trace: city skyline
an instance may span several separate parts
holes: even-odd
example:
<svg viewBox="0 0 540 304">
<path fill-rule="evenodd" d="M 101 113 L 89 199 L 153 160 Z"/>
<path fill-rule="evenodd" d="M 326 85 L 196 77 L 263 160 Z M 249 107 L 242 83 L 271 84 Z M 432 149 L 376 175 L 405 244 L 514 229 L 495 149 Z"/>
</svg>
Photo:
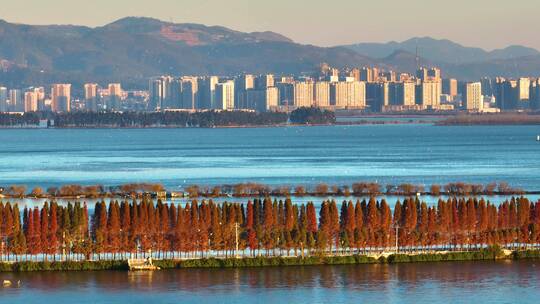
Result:
<svg viewBox="0 0 540 304">
<path fill-rule="evenodd" d="M 122 0 L 111 4 L 101 0 L 86 3 L 78 1 L 54 0 L 45 3 L 40 1 L 25 0 L 3 4 L 5 12 L 0 18 L 10 22 L 34 24 L 77 24 L 94 27 L 101 26 L 126 16 L 145 16 L 178 23 L 197 23 L 222 26 L 241 31 L 273 31 L 284 35 L 299 43 L 323 46 L 331 46 L 364 42 L 378 42 L 403 41 L 413 37 L 430 37 L 455 41 L 463 45 L 478 47 L 488 50 L 503 48 L 512 45 L 522 45 L 540 49 L 540 41 L 530 40 L 535 34 L 535 17 L 534 12 L 540 9 L 540 3 L 526 0 L 519 1 L 522 5 L 514 3 L 501 3 L 494 6 L 491 2 L 482 0 L 472 3 L 462 0 L 457 0 L 444 8 L 444 14 L 437 14 L 441 9 L 437 3 L 421 0 L 404 3 L 381 1 L 377 3 L 363 3 L 346 0 L 336 2 L 332 5 L 309 2 L 309 10 L 305 1 L 287 3 L 287 10 L 283 9 L 285 1 L 279 0 L 268 3 L 263 3 L 240 0 L 224 3 L 210 0 L 204 1 L 183 1 L 179 3 L 168 0 L 157 1 L 162 5 L 147 6 L 143 1 L 130 1 L 128 7 Z M 79 14 L 80 11 L 91 12 L 88 14 Z M 33 7 L 30 11 L 24 8 Z M 368 14 L 364 12 L 376 12 Z"/>
<path fill-rule="evenodd" d="M 501 77 L 480 79 L 473 82 L 443 77 L 442 69 L 434 67 L 420 67 L 414 74 L 385 70 L 378 67 L 365 67 L 340 70 L 325 63 L 320 65 L 320 70 L 310 76 L 302 75 L 244 74 L 231 77 L 209 76 L 175 76 L 165 75 L 149 78 L 147 90 L 124 90 L 121 83 L 110 83 L 102 87 L 92 82 L 84 84 L 82 99 L 71 99 L 71 84 L 52 84 L 50 98 L 46 100 L 46 88 L 33 86 L 25 89 L 10 89 L 0 86 L 0 112 L 23 112 L 50 111 L 58 113 L 74 111 L 113 111 L 134 110 L 139 111 L 220 110 L 286 111 L 303 107 L 314 107 L 335 110 L 352 109 L 365 111 L 369 113 L 389 112 L 426 111 L 442 112 L 449 111 L 488 112 L 536 110 L 540 109 L 540 79 L 536 77 L 522 77 L 511 79 Z"/>
</svg>

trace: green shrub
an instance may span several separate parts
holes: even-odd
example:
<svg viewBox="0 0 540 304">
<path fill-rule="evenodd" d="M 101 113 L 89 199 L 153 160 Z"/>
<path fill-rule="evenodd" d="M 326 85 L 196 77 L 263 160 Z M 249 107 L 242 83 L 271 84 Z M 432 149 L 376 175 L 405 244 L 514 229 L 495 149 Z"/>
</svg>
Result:
<svg viewBox="0 0 540 304">
<path fill-rule="evenodd" d="M 539 259 L 540 257 L 540 250 L 526 250 L 524 251 L 514 251 L 512 257 L 515 259 Z"/>
<path fill-rule="evenodd" d="M 15 271 L 19 272 L 38 271 L 81 271 L 104 270 L 127 270 L 128 268 L 127 261 L 120 261 L 74 261 L 36 262 L 29 261 L 21 262 L 16 262 L 10 265 L 8 264 L 0 264 L 0 271 Z"/>
<path fill-rule="evenodd" d="M 386 260 L 389 263 L 399 263 L 422 262 L 456 261 L 490 260 L 498 259 L 505 256 L 502 250 L 499 246 L 492 246 L 487 248 L 476 251 L 462 252 L 452 252 L 441 254 L 434 253 L 424 254 L 416 254 L 412 255 L 404 254 L 394 254 L 389 256 Z"/>
</svg>

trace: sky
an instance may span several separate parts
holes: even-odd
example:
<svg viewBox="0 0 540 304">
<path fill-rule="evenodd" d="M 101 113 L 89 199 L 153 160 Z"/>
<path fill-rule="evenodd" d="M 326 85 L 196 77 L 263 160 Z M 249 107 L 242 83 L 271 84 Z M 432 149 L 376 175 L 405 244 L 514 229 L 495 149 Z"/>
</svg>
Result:
<svg viewBox="0 0 540 304">
<path fill-rule="evenodd" d="M 72 24 L 92 26 L 100 26 L 127 16 L 143 16 L 181 23 L 186 22 L 219 25 L 246 32 L 270 30 L 284 35 L 299 43 L 328 46 L 366 42 L 402 41 L 414 37 L 428 36 L 440 39 L 449 39 L 464 45 L 480 47 L 489 50 L 519 44 L 540 49 L 538 20 L 540 8 L 539 0 L 351 0 L 153 0 L 2 0 L 0 18 L 10 22 L 33 24 Z"/>
</svg>

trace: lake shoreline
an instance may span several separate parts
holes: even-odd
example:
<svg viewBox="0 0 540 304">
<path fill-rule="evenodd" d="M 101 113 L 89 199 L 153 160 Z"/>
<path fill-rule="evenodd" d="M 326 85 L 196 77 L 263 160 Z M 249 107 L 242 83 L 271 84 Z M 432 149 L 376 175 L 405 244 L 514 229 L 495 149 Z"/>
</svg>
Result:
<svg viewBox="0 0 540 304">
<path fill-rule="evenodd" d="M 319 255 L 304 257 L 285 257 L 281 256 L 273 257 L 257 256 L 259 257 L 225 258 L 166 259 L 153 259 L 153 264 L 163 270 L 167 269 L 236 268 L 271 267 L 305 266 L 343 265 L 378 264 L 417 263 L 476 261 L 488 261 L 540 259 L 540 250 L 517 250 L 513 251 L 503 250 L 497 247 L 473 251 L 460 251 L 421 253 L 415 254 L 407 253 L 371 255 L 354 254 L 329 256 Z M 34 262 L 30 261 L 20 262 L 0 262 L 0 273 L 18 272 L 69 271 L 99 271 L 104 270 L 129 271 L 128 260 L 87 260 L 85 261 L 44 261 Z"/>
</svg>

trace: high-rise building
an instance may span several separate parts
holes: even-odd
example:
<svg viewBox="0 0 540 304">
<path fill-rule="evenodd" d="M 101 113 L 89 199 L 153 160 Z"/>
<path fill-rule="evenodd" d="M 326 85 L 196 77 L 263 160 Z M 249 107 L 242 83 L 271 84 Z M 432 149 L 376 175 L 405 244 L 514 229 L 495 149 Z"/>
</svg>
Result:
<svg viewBox="0 0 540 304">
<path fill-rule="evenodd" d="M 0 87 L 0 112 L 7 112 L 8 110 L 8 89 L 5 87 Z"/>
<path fill-rule="evenodd" d="M 280 76 L 280 81 L 277 82 L 288 83 L 294 83 L 295 81 L 294 77 L 292 76 L 282 76 L 281 78 Z"/>
<path fill-rule="evenodd" d="M 425 107 L 437 108 L 440 104 L 441 88 L 441 81 L 435 78 L 428 78 L 420 83 L 416 88 L 417 90 L 415 94 L 417 103 Z"/>
<path fill-rule="evenodd" d="M 357 81 L 350 81 L 348 82 L 340 82 L 332 83 L 330 87 L 330 103 L 336 107 L 341 108 L 364 108 L 366 105 L 366 83 Z"/>
<path fill-rule="evenodd" d="M 413 80 L 413 76 L 411 74 L 407 73 L 398 73 L 396 81 L 399 82 L 404 82 L 411 81 Z"/>
<path fill-rule="evenodd" d="M 361 81 L 360 76 L 360 70 L 357 68 L 355 68 L 350 71 L 349 76 L 350 77 L 354 78 L 355 81 Z"/>
<path fill-rule="evenodd" d="M 379 75 L 380 77 L 379 72 L 380 74 L 379 68 L 375 67 L 372 68 L 373 74 L 373 82 L 375 82 L 379 81 Z"/>
<path fill-rule="evenodd" d="M 468 111 L 481 112 L 483 109 L 483 102 L 482 87 L 480 82 L 475 82 L 473 83 L 468 83 L 464 85 L 463 100 L 464 107 Z"/>
<path fill-rule="evenodd" d="M 382 73 L 382 78 L 383 76 L 385 80 L 389 82 L 396 82 L 397 80 L 397 75 L 395 71 L 389 71 Z"/>
<path fill-rule="evenodd" d="M 24 105 L 23 100 L 22 91 L 18 89 L 10 89 L 9 92 L 9 111 L 14 112 L 23 112 L 24 110 Z"/>
<path fill-rule="evenodd" d="M 207 77 L 198 78 L 198 103 L 200 109 L 209 109 L 216 108 L 215 104 L 216 94 L 216 87 L 220 79 L 216 76 L 211 76 Z"/>
<path fill-rule="evenodd" d="M 44 103 L 45 103 L 45 88 L 41 86 L 42 87 L 34 87 L 33 90 L 35 93 L 37 97 L 37 103 L 38 111 L 43 111 L 47 110 Z"/>
<path fill-rule="evenodd" d="M 99 100 L 98 91 L 98 85 L 95 83 L 88 83 L 84 84 L 84 95 L 86 107 L 87 110 L 95 112 L 98 111 L 98 98 Z"/>
<path fill-rule="evenodd" d="M 441 79 L 441 70 L 438 68 L 430 68 L 427 73 L 428 77 L 436 79 Z"/>
<path fill-rule="evenodd" d="M 52 84 L 51 94 L 52 100 L 51 108 L 53 112 L 70 112 L 71 108 L 71 84 Z"/>
<path fill-rule="evenodd" d="M 415 83 L 411 81 L 405 81 L 407 82 L 390 83 L 389 88 L 389 105 L 408 106 L 414 106 L 416 98 L 415 97 Z"/>
<path fill-rule="evenodd" d="M 453 78 L 448 78 L 450 79 L 444 79 L 442 83 L 442 94 L 450 95 L 451 96 L 457 96 L 458 94 L 458 82 L 457 80 Z"/>
<path fill-rule="evenodd" d="M 314 104 L 319 107 L 326 107 L 330 106 L 330 83 L 325 81 L 320 81 L 315 83 L 314 88 Z"/>
<path fill-rule="evenodd" d="M 519 97 L 520 93 L 519 90 L 518 81 L 514 80 L 508 80 L 501 78 L 497 78 L 495 86 L 495 95 L 496 99 L 497 107 L 502 110 L 511 110 L 519 108 Z"/>
<path fill-rule="evenodd" d="M 42 87 L 33 87 L 32 89 L 37 95 L 38 102 L 43 101 L 45 98 L 45 88 L 41 86 Z"/>
<path fill-rule="evenodd" d="M 389 91 L 390 83 L 386 82 L 377 82 L 373 83 L 366 83 L 366 104 L 370 107 L 371 111 L 376 112 L 380 112 L 384 106 L 389 105 Z"/>
<path fill-rule="evenodd" d="M 429 76 L 429 70 L 427 68 L 423 67 L 422 67 L 417 70 L 416 75 L 417 79 L 421 80 L 422 81 L 427 80 Z"/>
<path fill-rule="evenodd" d="M 119 83 L 110 83 L 108 86 L 109 95 L 108 96 L 108 104 L 107 109 L 114 110 L 120 110 L 121 108 L 121 101 L 123 92 L 122 91 L 121 84 Z"/>
<path fill-rule="evenodd" d="M 485 77 L 481 79 L 482 91 L 482 95 L 490 96 L 494 96 L 495 94 L 495 88 L 494 90 L 495 85 L 492 79 L 487 77 Z"/>
<path fill-rule="evenodd" d="M 252 89 L 246 91 L 246 96 L 247 102 L 250 106 L 250 108 L 261 112 L 264 112 L 278 107 L 279 99 L 279 91 L 277 87 L 270 87 L 265 90 L 256 90 Z"/>
<path fill-rule="evenodd" d="M 192 110 L 198 108 L 197 102 L 198 90 L 198 84 L 197 77 L 181 77 L 182 89 L 182 108 Z"/>
<path fill-rule="evenodd" d="M 34 112 L 38 111 L 38 94 L 36 91 L 32 90 L 24 93 L 24 112 Z"/>
<path fill-rule="evenodd" d="M 314 83 L 310 81 L 306 81 L 304 82 L 296 82 L 294 85 L 294 100 L 293 104 L 297 107 L 308 107 L 313 106 L 314 102 Z"/>
<path fill-rule="evenodd" d="M 540 110 L 540 79 L 536 79 L 538 80 L 532 82 L 531 84 L 530 93 L 530 101 L 531 109 L 536 110 Z"/>
<path fill-rule="evenodd" d="M 230 110 L 234 108 L 234 100 L 235 102 L 234 93 L 235 93 L 234 88 L 235 83 L 231 80 L 221 83 L 217 83 L 215 87 L 215 96 L 214 109 Z"/>
<path fill-rule="evenodd" d="M 154 77 L 149 80 L 149 110 L 163 110 L 168 108 L 173 109 L 178 108 L 181 101 L 181 86 L 179 80 L 174 78 L 170 76 L 162 76 L 158 77 Z"/>
<path fill-rule="evenodd" d="M 164 84 L 162 79 L 158 77 L 156 78 L 151 78 L 149 81 L 149 100 L 148 109 L 151 110 L 161 110 L 163 102 L 164 94 L 163 90 Z"/>
<path fill-rule="evenodd" d="M 97 98 L 97 94 L 98 84 L 94 83 L 88 83 L 84 84 L 84 94 L 85 100 L 89 100 L 92 99 Z"/>
<path fill-rule="evenodd" d="M 531 83 L 529 78 L 521 78 L 517 80 L 509 80 L 501 78 L 496 78 L 495 92 L 496 100 L 498 107 L 502 110 L 525 109 L 529 108 L 530 106 L 529 100 L 530 88 Z"/>
<path fill-rule="evenodd" d="M 246 96 L 246 91 L 255 89 L 255 76 L 249 74 L 245 74 L 240 76 L 235 79 L 235 108 L 240 109 L 248 109 L 249 107 Z"/>
<path fill-rule="evenodd" d="M 279 91 L 277 87 L 268 87 L 266 91 L 266 98 L 264 107 L 266 110 L 270 110 L 274 108 L 277 108 L 279 104 Z M 262 110 L 263 106 L 261 105 L 256 105 L 259 106 L 255 109 Z"/>
<path fill-rule="evenodd" d="M 359 79 L 360 81 L 369 82 L 373 82 L 374 80 L 374 72 L 371 68 L 367 67 L 362 67 L 360 71 Z"/>
<path fill-rule="evenodd" d="M 525 102 L 529 100 L 530 86 L 531 81 L 530 80 L 529 78 L 519 78 L 518 82 L 519 92 L 519 96 L 518 97 L 520 102 Z"/>
<path fill-rule="evenodd" d="M 169 95 L 167 101 L 166 108 L 171 109 L 179 109 L 183 108 L 183 99 L 182 101 L 183 96 L 182 92 L 183 88 L 182 85 L 183 83 L 181 78 L 173 78 L 170 83 L 170 88 Z"/>
<path fill-rule="evenodd" d="M 166 109 L 177 109 L 181 108 L 182 102 L 181 97 L 182 99 L 182 86 L 180 78 L 168 77 L 165 79 L 166 87 L 165 85 L 164 107 Z"/>
<path fill-rule="evenodd" d="M 280 82 L 276 84 L 276 86 L 279 91 L 279 105 L 286 106 L 293 106 L 294 104 L 294 83 L 286 82 Z"/>
<path fill-rule="evenodd" d="M 266 74 L 268 75 L 260 75 L 255 78 L 255 81 L 254 86 L 256 90 L 263 90 L 269 87 L 273 87 L 275 86 L 274 75 L 270 74 Z"/>
</svg>

